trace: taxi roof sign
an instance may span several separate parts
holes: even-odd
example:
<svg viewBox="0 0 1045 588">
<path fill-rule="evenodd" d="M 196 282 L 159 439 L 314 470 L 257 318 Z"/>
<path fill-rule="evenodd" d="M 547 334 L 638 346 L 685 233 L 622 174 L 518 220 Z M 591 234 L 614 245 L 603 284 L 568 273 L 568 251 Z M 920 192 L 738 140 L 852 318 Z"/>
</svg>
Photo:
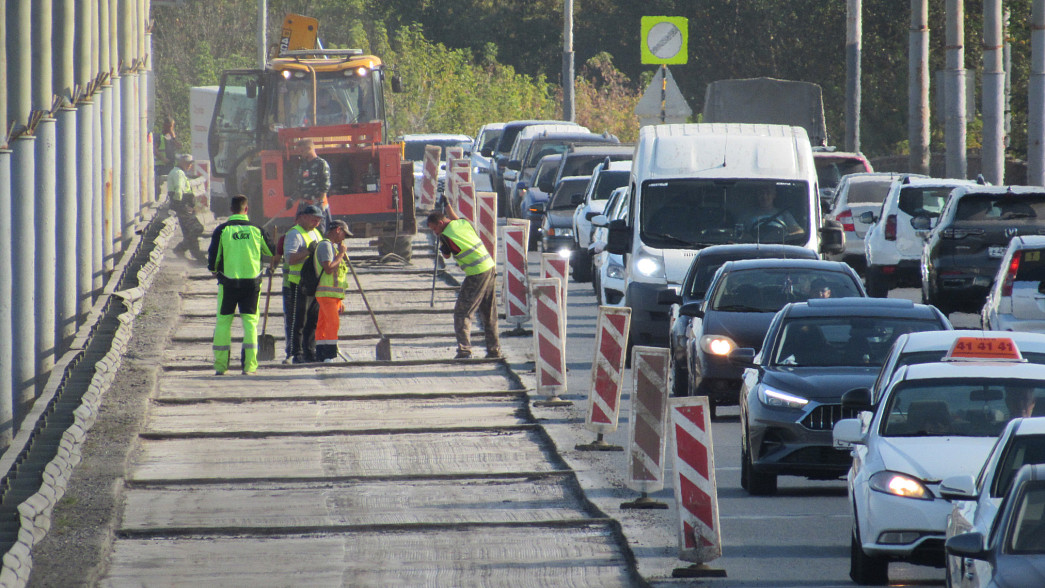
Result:
<svg viewBox="0 0 1045 588">
<path fill-rule="evenodd" d="M 944 361 L 988 360 L 993 361 L 1024 361 L 1019 349 L 1011 338 L 1005 337 L 970 337 L 957 337 L 948 353 L 943 357 Z"/>
</svg>

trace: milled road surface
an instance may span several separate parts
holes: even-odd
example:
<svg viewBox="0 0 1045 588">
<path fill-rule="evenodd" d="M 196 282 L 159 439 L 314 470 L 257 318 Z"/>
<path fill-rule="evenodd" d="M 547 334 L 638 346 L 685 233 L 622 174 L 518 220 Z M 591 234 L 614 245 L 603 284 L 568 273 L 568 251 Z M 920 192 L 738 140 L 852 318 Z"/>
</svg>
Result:
<svg viewBox="0 0 1045 588">
<path fill-rule="evenodd" d="M 125 465 L 108 463 L 114 495 L 110 544 L 102 532 L 92 554 L 60 560 L 74 548 L 60 543 L 75 536 L 75 521 L 64 520 L 40 550 L 33 584 L 75 577 L 104 586 L 298 586 L 483 585 L 630 586 L 642 584 L 618 525 L 586 499 L 576 479 L 530 411 L 526 389 L 505 362 L 489 360 L 453 361 L 452 307 L 457 294 L 452 280 L 439 280 L 431 308 L 431 251 L 419 235 L 414 265 L 378 264 L 362 240 L 353 241 L 350 253 L 383 332 L 392 340 L 393 362 L 375 362 L 376 331 L 358 293 L 350 292 L 342 322 L 342 350 L 350 361 L 300 366 L 282 366 L 283 332 L 279 277 L 275 279 L 267 332 L 277 336 L 277 361 L 263 363 L 256 376 L 240 376 L 237 361 L 239 323 L 234 323 L 233 364 L 225 376 L 213 374 L 210 346 L 216 300 L 216 283 L 199 264 L 188 264 L 169 338 L 160 353 L 154 386 L 139 392 L 147 397 L 137 435 L 132 437 Z M 75 478 L 68 497 L 78 497 Z M 70 567 L 79 559 L 86 570 Z"/>
</svg>

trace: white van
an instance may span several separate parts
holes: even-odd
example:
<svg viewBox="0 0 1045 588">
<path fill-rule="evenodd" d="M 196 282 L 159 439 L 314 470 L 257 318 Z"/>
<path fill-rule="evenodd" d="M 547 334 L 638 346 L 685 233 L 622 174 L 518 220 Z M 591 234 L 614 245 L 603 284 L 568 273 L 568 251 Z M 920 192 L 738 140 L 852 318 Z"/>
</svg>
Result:
<svg viewBox="0 0 1045 588">
<path fill-rule="evenodd" d="M 834 221 L 822 221 L 816 174 L 810 142 L 804 128 L 782 125 L 716 123 L 653 125 L 641 128 L 629 179 L 631 201 L 627 218 L 611 222 L 606 250 L 625 255 L 626 276 L 625 305 L 632 308 L 631 344 L 667 344 L 670 307 L 658 303 L 658 292 L 669 287 L 677 291 L 696 251 L 707 246 L 731 243 L 767 243 L 797 245 L 823 253 L 840 253 L 845 250 L 841 225 Z"/>
</svg>

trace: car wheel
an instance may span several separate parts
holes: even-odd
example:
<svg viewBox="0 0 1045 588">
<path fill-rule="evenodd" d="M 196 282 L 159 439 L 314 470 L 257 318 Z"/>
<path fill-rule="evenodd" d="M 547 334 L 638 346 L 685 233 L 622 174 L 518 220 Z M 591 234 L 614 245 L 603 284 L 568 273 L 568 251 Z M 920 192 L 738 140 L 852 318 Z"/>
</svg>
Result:
<svg viewBox="0 0 1045 588">
<path fill-rule="evenodd" d="M 672 382 L 671 395 L 677 397 L 686 396 L 688 384 L 688 371 L 681 368 L 679 362 L 672 357 L 671 363 L 672 375 Z"/>
<path fill-rule="evenodd" d="M 538 230 L 531 229 L 529 234 L 528 247 L 528 251 L 534 251 L 538 250 L 538 246 L 541 240 L 539 234 Z"/>
<path fill-rule="evenodd" d="M 742 451 L 741 460 L 741 465 L 740 484 L 742 489 L 747 490 L 749 489 L 749 483 L 748 479 L 750 474 L 749 471 L 749 461 L 745 444 L 742 441 L 741 453 Z"/>
<path fill-rule="evenodd" d="M 888 584 L 888 562 L 885 558 L 866 555 L 862 548 L 858 536 L 858 531 L 854 522 L 854 528 L 851 538 L 851 563 L 850 576 L 853 581 L 860 585 L 883 585 Z"/>
<path fill-rule="evenodd" d="M 865 278 L 865 287 L 867 292 L 870 297 L 881 298 L 888 298 L 889 286 L 880 268 L 876 266 L 869 266 L 866 271 Z"/>
<path fill-rule="evenodd" d="M 575 282 L 588 282 L 592 281 L 592 265 L 589 253 L 586 249 L 583 249 L 577 246 L 571 262 L 573 268 L 572 275 Z"/>
<path fill-rule="evenodd" d="M 758 472 L 753 465 L 753 460 L 749 451 L 744 451 L 742 469 L 747 471 L 747 483 L 744 487 L 752 496 L 767 496 L 774 495 L 777 491 L 777 475 Z"/>
</svg>

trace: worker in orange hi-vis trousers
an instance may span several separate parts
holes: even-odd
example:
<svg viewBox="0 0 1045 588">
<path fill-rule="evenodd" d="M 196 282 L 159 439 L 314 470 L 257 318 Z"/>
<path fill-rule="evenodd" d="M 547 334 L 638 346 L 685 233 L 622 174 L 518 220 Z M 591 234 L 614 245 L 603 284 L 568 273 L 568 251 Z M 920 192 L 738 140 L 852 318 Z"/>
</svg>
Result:
<svg viewBox="0 0 1045 588">
<path fill-rule="evenodd" d="M 315 296 L 320 309 L 316 330 L 316 361 L 331 362 L 338 356 L 338 343 L 340 323 L 340 315 L 347 286 L 348 267 L 346 238 L 353 236 L 345 222 L 340 220 L 333 220 L 328 227 L 323 240 L 319 242 L 315 254 L 316 274 L 320 277 Z"/>
</svg>

